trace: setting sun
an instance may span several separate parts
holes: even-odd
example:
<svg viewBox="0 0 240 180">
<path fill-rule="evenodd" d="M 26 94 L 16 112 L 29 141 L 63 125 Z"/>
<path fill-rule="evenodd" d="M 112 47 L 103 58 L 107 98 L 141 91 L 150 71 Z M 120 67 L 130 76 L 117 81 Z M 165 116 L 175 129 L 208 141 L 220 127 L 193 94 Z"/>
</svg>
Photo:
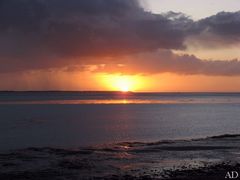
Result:
<svg viewBox="0 0 240 180">
<path fill-rule="evenodd" d="M 116 91 L 120 91 L 124 92 L 133 91 L 139 90 L 141 86 L 141 82 L 140 77 L 136 76 L 120 75 L 105 75 L 103 78 L 104 83 L 107 87 L 108 89 Z"/>
<path fill-rule="evenodd" d="M 129 91 L 134 87 L 132 87 L 134 82 L 129 78 L 127 77 L 120 77 L 116 79 L 115 85 L 120 91 L 125 92 Z"/>
</svg>

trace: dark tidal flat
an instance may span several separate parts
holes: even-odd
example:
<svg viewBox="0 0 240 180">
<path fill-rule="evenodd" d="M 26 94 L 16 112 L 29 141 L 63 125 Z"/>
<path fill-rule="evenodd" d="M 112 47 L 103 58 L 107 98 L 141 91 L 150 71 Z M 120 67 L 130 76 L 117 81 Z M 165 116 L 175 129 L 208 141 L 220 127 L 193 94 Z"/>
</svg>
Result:
<svg viewBox="0 0 240 180">
<path fill-rule="evenodd" d="M 165 141 L 151 143 L 135 142 L 125 142 L 85 148 L 71 149 L 63 149 L 46 147 L 44 148 L 30 148 L 19 150 L 15 150 L 0 154 L 0 179 L 44 179 L 48 180 L 53 179 L 223 179 L 228 171 L 238 171 L 240 167 L 239 160 L 239 152 L 240 148 L 239 143 L 240 139 L 240 135 L 226 135 L 222 136 L 209 137 L 204 139 Z"/>
<path fill-rule="evenodd" d="M 55 180 L 110 179 L 225 179 L 226 173 L 230 171 L 240 171 L 240 94 L 236 93 L 128 93 L 115 93 L 43 92 L 0 92 L 0 179 L 7 180 L 24 179 Z"/>
</svg>

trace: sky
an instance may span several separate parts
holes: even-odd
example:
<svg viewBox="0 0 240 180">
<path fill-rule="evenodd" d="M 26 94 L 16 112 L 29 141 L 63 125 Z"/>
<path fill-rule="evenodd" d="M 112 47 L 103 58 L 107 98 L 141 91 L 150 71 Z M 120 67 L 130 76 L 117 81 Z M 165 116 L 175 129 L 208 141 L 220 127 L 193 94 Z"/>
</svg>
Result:
<svg viewBox="0 0 240 180">
<path fill-rule="evenodd" d="M 181 12 L 189 16 L 195 20 L 197 20 L 211 16 L 216 14 L 222 11 L 230 12 L 234 12 L 239 11 L 240 4 L 240 0 L 204 0 L 200 1 L 196 0 L 143 0 L 140 2 L 147 11 L 150 11 L 154 13 L 160 14 L 164 12 L 172 11 L 177 12 Z"/>
<path fill-rule="evenodd" d="M 207 92 L 211 91 L 218 92 L 240 92 L 240 0 L 234 0 L 138 0 L 51 0 L 0 0 L 0 90 L 81 90 L 85 91 L 92 90 L 105 90 L 171 92 Z"/>
</svg>

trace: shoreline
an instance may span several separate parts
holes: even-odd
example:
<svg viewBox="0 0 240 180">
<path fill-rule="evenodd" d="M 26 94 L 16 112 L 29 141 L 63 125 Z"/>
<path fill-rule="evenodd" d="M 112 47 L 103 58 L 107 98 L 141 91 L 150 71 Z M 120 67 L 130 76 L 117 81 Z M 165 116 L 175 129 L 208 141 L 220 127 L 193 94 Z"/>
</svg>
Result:
<svg viewBox="0 0 240 180">
<path fill-rule="evenodd" d="M 154 179 L 171 180 L 204 180 L 208 179 L 215 180 L 225 179 L 225 176 L 226 178 L 228 172 L 229 172 L 231 176 L 231 172 L 237 172 L 237 178 L 239 177 L 240 173 L 240 164 L 238 163 L 227 162 L 223 162 L 218 164 L 212 165 L 207 165 L 203 167 L 188 169 L 188 167 L 184 166 L 180 168 L 174 169 L 165 170 L 161 173 L 154 172 L 153 170 L 152 174 L 151 174 L 144 172 L 139 176 L 133 176 L 129 175 L 119 176 L 114 175 L 110 177 L 104 177 L 107 179 L 133 179 L 131 180 L 137 179 L 144 180 L 142 179 L 156 180 Z"/>
<path fill-rule="evenodd" d="M 77 175 L 73 173 L 69 173 L 65 172 L 60 168 L 57 170 L 46 169 L 37 171 L 17 171 L 13 173 L 0 173 L 0 179 L 8 180 L 17 179 L 25 180 L 29 179 L 42 180 L 53 180 L 61 178 L 66 179 L 74 179 L 78 180 L 83 179 L 96 179 L 101 180 L 99 179 L 110 180 L 110 179 L 117 180 L 121 179 L 136 180 L 141 180 L 145 179 L 152 180 L 158 179 L 167 180 L 203 180 L 207 179 L 216 180 L 224 179 L 228 172 L 236 171 L 240 175 L 240 164 L 238 163 L 227 162 L 223 162 L 214 165 L 210 165 L 206 164 L 204 167 L 194 168 L 192 169 L 185 166 L 175 169 L 170 169 L 164 170 L 160 172 L 152 170 L 150 171 L 145 171 L 144 169 L 140 169 L 139 172 L 133 172 L 137 175 L 132 175 L 128 173 L 120 175 L 118 174 L 113 174 L 105 176 L 92 176 L 90 175 L 86 176 L 79 174 Z M 76 166 L 71 166 L 70 164 L 68 168 L 77 170 L 80 167 Z M 5 166 L 12 166 L 9 164 Z"/>
<path fill-rule="evenodd" d="M 211 179 L 215 180 L 222 179 L 226 176 L 227 171 L 240 171 L 240 156 L 239 152 L 240 146 L 240 135 L 236 134 L 224 134 L 226 135 L 214 136 L 201 139 L 185 140 L 150 142 L 121 142 L 113 144 L 73 149 L 60 149 L 48 147 L 42 148 L 30 148 L 10 151 L 5 153 L 0 153 L 0 179 L 8 180 L 17 179 L 25 180 L 30 179 L 42 180 L 69 179 L 73 180 L 84 179 L 167 179 L 171 180 L 176 179 L 194 179 L 198 180 L 203 179 Z"/>
</svg>

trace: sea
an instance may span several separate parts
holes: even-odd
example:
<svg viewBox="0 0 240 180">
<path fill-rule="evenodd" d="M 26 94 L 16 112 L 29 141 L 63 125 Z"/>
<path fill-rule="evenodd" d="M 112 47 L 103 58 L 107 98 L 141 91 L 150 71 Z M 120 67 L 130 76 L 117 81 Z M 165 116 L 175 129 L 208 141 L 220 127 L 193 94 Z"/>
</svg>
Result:
<svg viewBox="0 0 240 180">
<path fill-rule="evenodd" d="M 153 177 L 164 177 L 166 169 L 193 168 L 221 162 L 231 161 L 238 162 L 240 157 L 239 153 L 240 147 L 240 93 L 150 93 L 118 92 L 67 92 L 59 91 L 37 92 L 17 92 L 5 91 L 0 93 L 0 167 L 0 178 L 6 178 L 38 175 L 42 179 L 41 175 L 51 179 L 62 177 L 76 177 L 83 179 L 130 176 L 139 177 L 145 175 Z"/>
</svg>

